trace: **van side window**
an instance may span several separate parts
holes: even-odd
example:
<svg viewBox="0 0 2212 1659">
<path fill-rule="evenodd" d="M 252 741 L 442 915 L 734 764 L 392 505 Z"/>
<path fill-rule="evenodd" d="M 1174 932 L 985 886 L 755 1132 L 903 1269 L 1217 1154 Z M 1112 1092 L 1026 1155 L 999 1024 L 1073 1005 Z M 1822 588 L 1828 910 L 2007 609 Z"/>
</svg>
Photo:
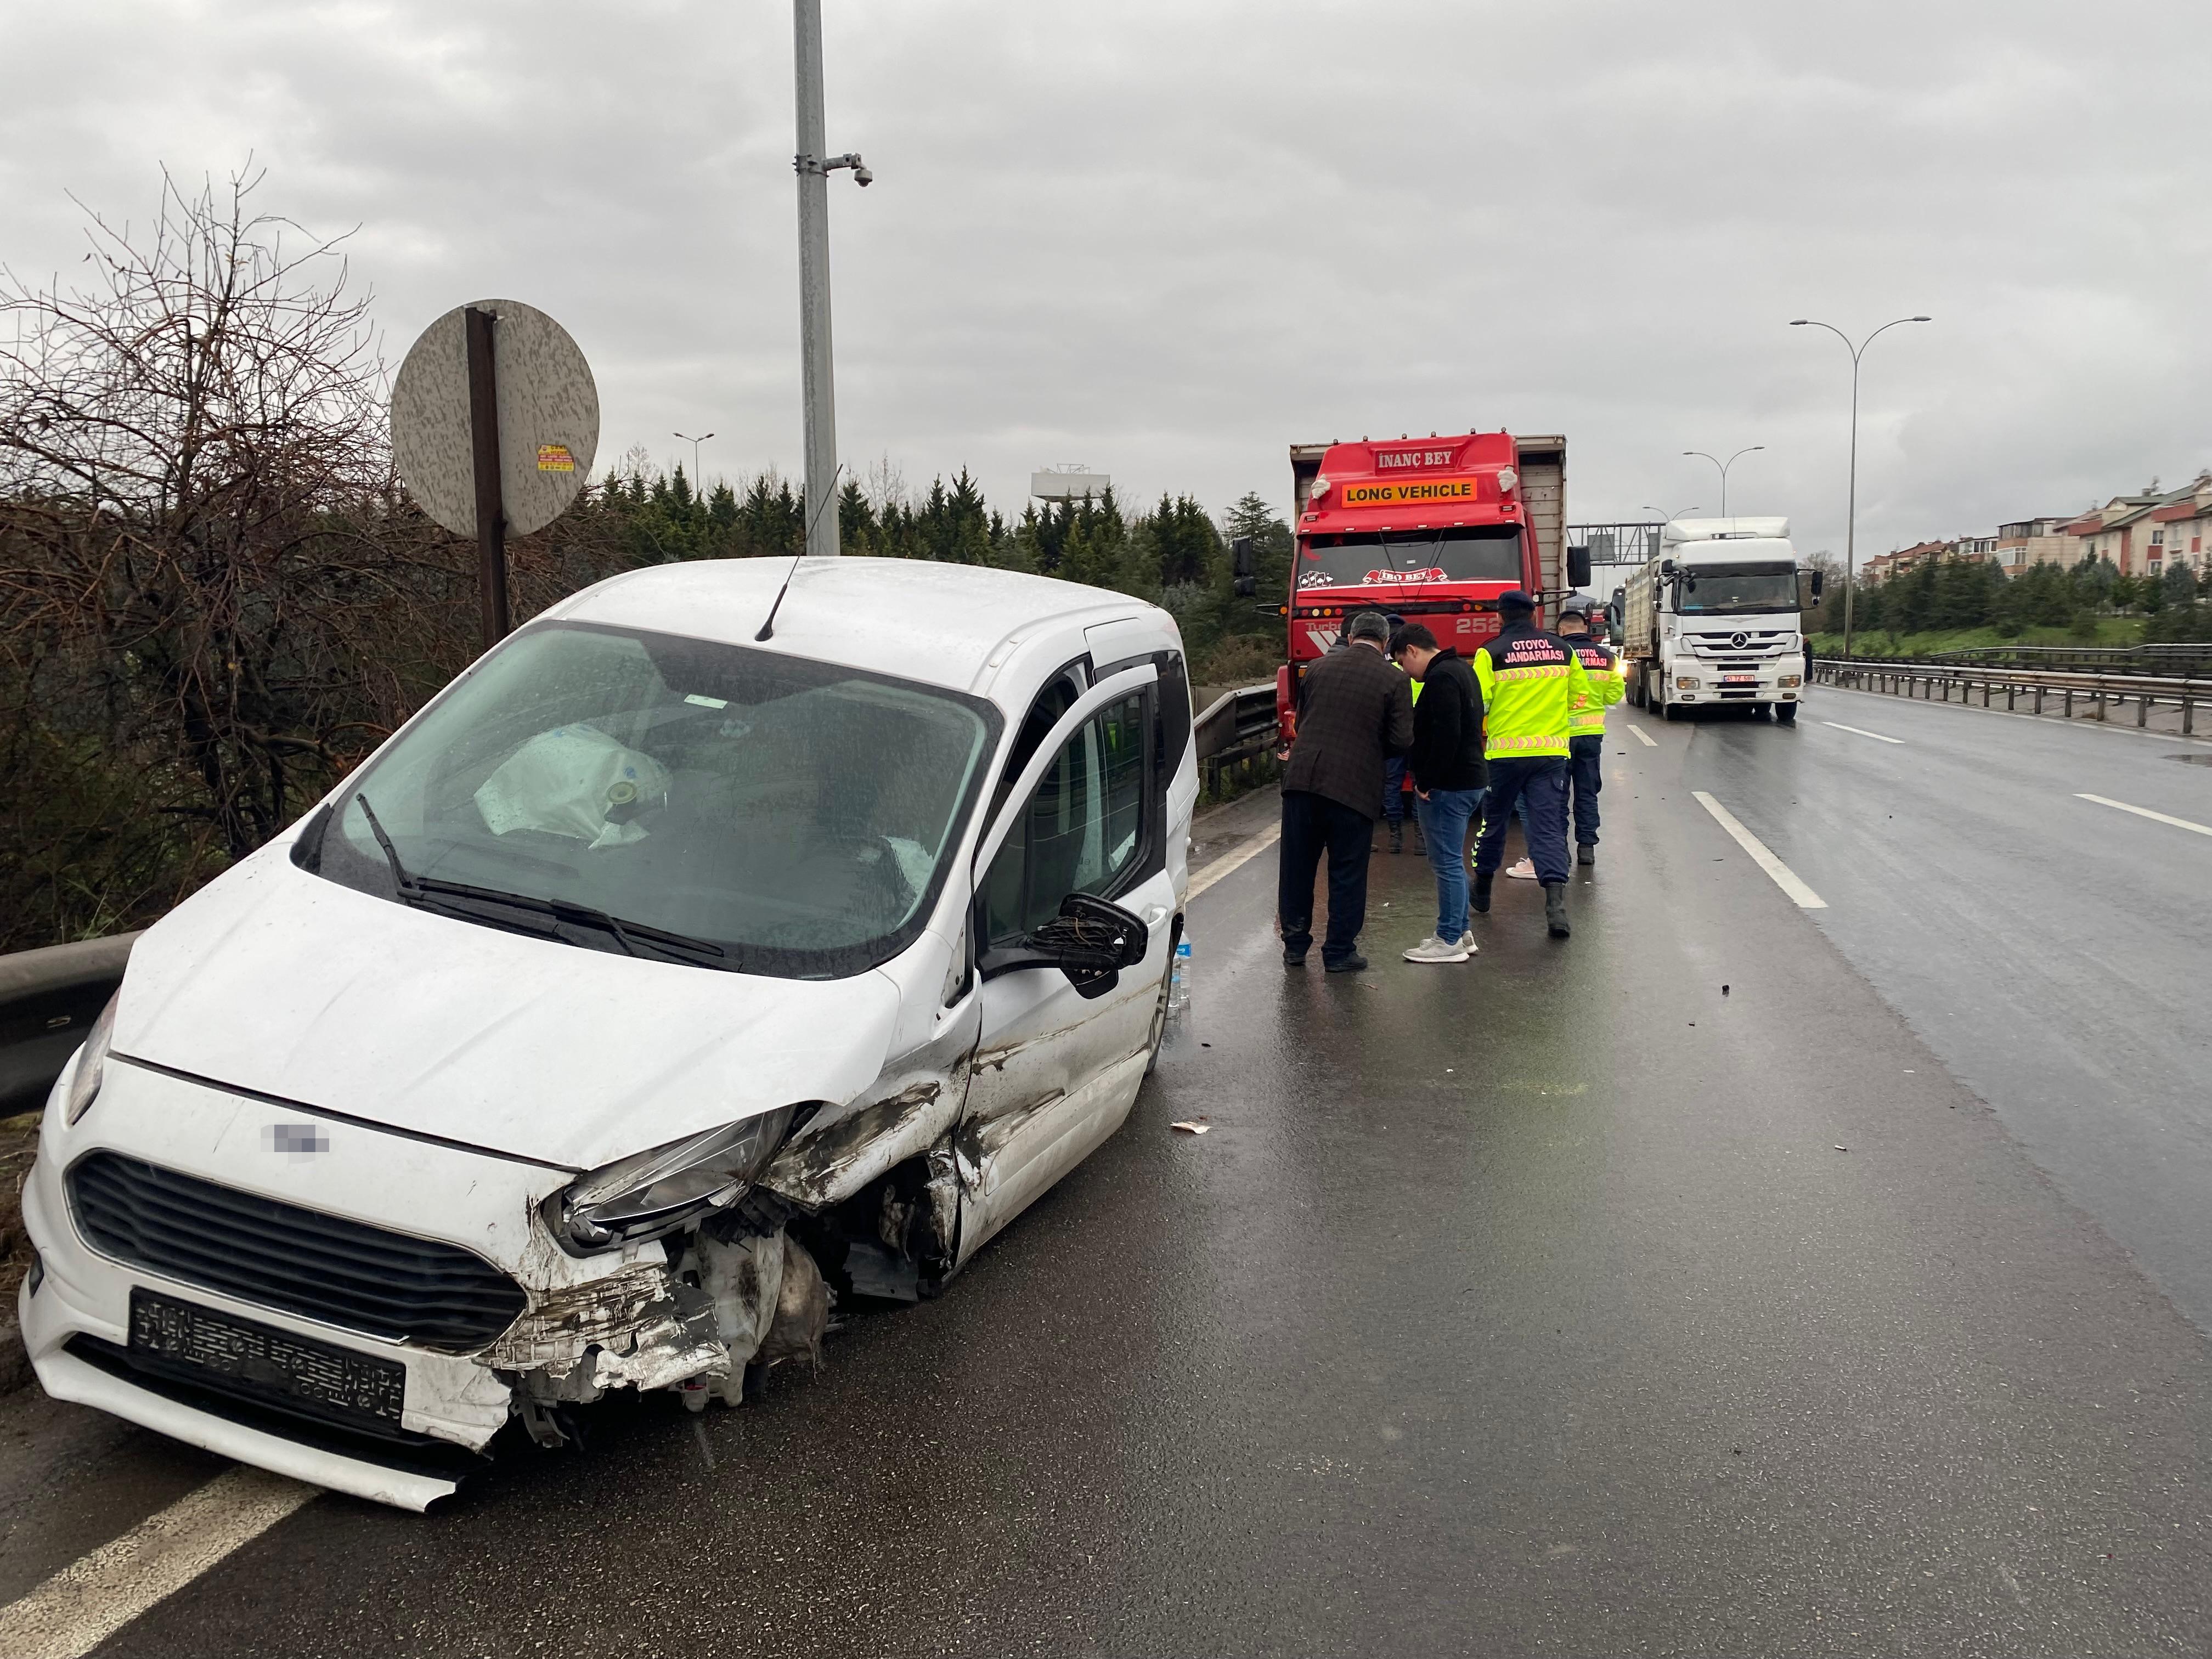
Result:
<svg viewBox="0 0 2212 1659">
<path fill-rule="evenodd" d="M 1164 780 L 1171 778 L 1192 738 L 1192 700 L 1182 656 L 1177 652 L 1156 653 L 1153 659 L 1158 667 L 1159 734 L 1156 752 L 1156 767 Z"/>
<path fill-rule="evenodd" d="M 1154 793 L 1148 787 L 1146 735 L 1152 718 L 1151 696 L 1141 692 L 1109 705 L 1083 724 L 1058 752 L 983 882 L 984 936 L 992 945 L 1006 944 L 1056 916 L 1064 896 L 1079 891 L 1110 897 L 1139 862 L 1148 840 L 1147 812 Z"/>
</svg>

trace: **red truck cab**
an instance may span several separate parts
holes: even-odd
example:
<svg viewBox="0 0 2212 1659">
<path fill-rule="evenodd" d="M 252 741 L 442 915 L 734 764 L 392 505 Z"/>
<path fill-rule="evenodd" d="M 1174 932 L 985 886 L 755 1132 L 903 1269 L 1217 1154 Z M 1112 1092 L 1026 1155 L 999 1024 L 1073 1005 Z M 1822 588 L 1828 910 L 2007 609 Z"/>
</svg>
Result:
<svg viewBox="0 0 2212 1659">
<path fill-rule="evenodd" d="M 1540 594 L 1559 560 L 1564 441 L 1559 439 L 1521 440 L 1503 431 L 1453 436 L 1297 446 L 1291 452 L 1296 510 L 1291 589 L 1281 609 L 1287 623 L 1287 660 L 1277 675 L 1277 702 L 1284 745 L 1294 738 L 1297 687 L 1305 668 L 1336 645 L 1347 617 L 1370 607 L 1429 627 L 1441 643 L 1467 656 L 1498 629 L 1496 598 L 1513 587 Z"/>
</svg>

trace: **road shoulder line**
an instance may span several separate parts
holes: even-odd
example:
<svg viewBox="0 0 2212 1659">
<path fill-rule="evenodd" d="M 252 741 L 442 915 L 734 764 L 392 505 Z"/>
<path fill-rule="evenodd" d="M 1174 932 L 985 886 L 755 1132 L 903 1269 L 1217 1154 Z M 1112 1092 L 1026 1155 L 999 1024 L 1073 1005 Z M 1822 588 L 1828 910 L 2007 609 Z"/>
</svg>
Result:
<svg viewBox="0 0 2212 1659">
<path fill-rule="evenodd" d="M 1827 908 L 1826 903 L 1715 798 L 1705 791 L 1692 791 L 1693 797 L 1791 900 L 1802 908 Z"/>
<path fill-rule="evenodd" d="M 234 1468 L 68 1566 L 0 1612 L 0 1651 L 13 1659 L 81 1659 L 119 1630 L 320 1494 L 321 1489 L 254 1468 Z"/>
<path fill-rule="evenodd" d="M 1214 860 L 1192 878 L 1186 892 L 1184 902 L 1188 905 L 1207 889 L 1235 871 L 1281 837 L 1281 825 L 1279 822 L 1255 834 L 1243 843 Z"/>
</svg>

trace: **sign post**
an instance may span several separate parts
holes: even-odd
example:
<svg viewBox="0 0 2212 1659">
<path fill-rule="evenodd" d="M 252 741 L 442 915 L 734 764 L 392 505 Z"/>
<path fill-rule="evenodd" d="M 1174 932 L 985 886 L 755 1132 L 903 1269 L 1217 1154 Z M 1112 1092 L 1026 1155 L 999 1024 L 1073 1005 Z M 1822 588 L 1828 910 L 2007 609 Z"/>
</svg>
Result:
<svg viewBox="0 0 2212 1659">
<path fill-rule="evenodd" d="M 470 397 L 471 429 L 483 649 L 488 651 L 510 629 L 503 496 L 500 477 L 500 447 L 495 337 L 496 313 L 472 306 L 465 310 L 466 354 Z"/>
<path fill-rule="evenodd" d="M 559 324 L 544 313 L 515 301 L 486 300 L 453 309 L 430 325 L 410 348 L 394 381 L 391 412 L 395 460 L 412 496 L 436 524 L 477 544 L 483 643 L 490 649 L 511 628 L 506 539 L 541 530 L 569 505 L 588 477 L 599 436 L 599 412 L 595 385 L 582 353 Z"/>
</svg>

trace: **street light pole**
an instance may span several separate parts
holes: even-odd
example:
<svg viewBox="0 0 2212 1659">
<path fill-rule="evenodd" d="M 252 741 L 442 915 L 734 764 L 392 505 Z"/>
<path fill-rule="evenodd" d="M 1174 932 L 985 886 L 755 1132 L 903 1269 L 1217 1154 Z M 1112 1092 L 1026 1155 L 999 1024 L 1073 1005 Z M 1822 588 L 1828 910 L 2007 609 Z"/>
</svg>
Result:
<svg viewBox="0 0 2212 1659">
<path fill-rule="evenodd" d="M 1724 520 L 1727 516 L 1727 479 L 1729 471 L 1736 460 L 1745 454 L 1764 450 L 1764 445 L 1757 445 L 1737 452 L 1724 464 L 1716 457 L 1705 452 L 1682 452 L 1686 457 L 1698 457 L 1713 461 L 1720 471 L 1721 485 L 1721 514 Z"/>
<path fill-rule="evenodd" d="M 700 473 L 700 446 L 717 434 L 712 432 L 695 437 L 678 432 L 672 434 L 681 441 L 692 442 L 695 451 L 695 464 L 691 483 L 695 498 L 703 498 L 703 489 Z"/>
<path fill-rule="evenodd" d="M 827 175 L 847 167 L 864 188 L 873 178 L 857 153 L 826 157 L 820 0 L 793 0 L 796 76 L 796 155 L 800 264 L 806 554 L 834 556 L 841 551 L 836 506 L 837 475 L 829 267 Z"/>
<path fill-rule="evenodd" d="M 1847 549 L 1845 600 L 1844 654 L 1847 659 L 1852 653 L 1855 576 L 1856 453 L 1860 362 L 1863 353 L 1875 337 L 1890 328 L 1906 323 L 1925 323 L 1933 319 L 1927 315 L 1917 315 L 1885 323 L 1855 345 L 1838 327 L 1816 319 L 1793 319 L 1790 326 L 1819 326 L 1828 330 L 1845 343 L 1852 360 L 1849 477 L 1847 496 Z"/>
</svg>

